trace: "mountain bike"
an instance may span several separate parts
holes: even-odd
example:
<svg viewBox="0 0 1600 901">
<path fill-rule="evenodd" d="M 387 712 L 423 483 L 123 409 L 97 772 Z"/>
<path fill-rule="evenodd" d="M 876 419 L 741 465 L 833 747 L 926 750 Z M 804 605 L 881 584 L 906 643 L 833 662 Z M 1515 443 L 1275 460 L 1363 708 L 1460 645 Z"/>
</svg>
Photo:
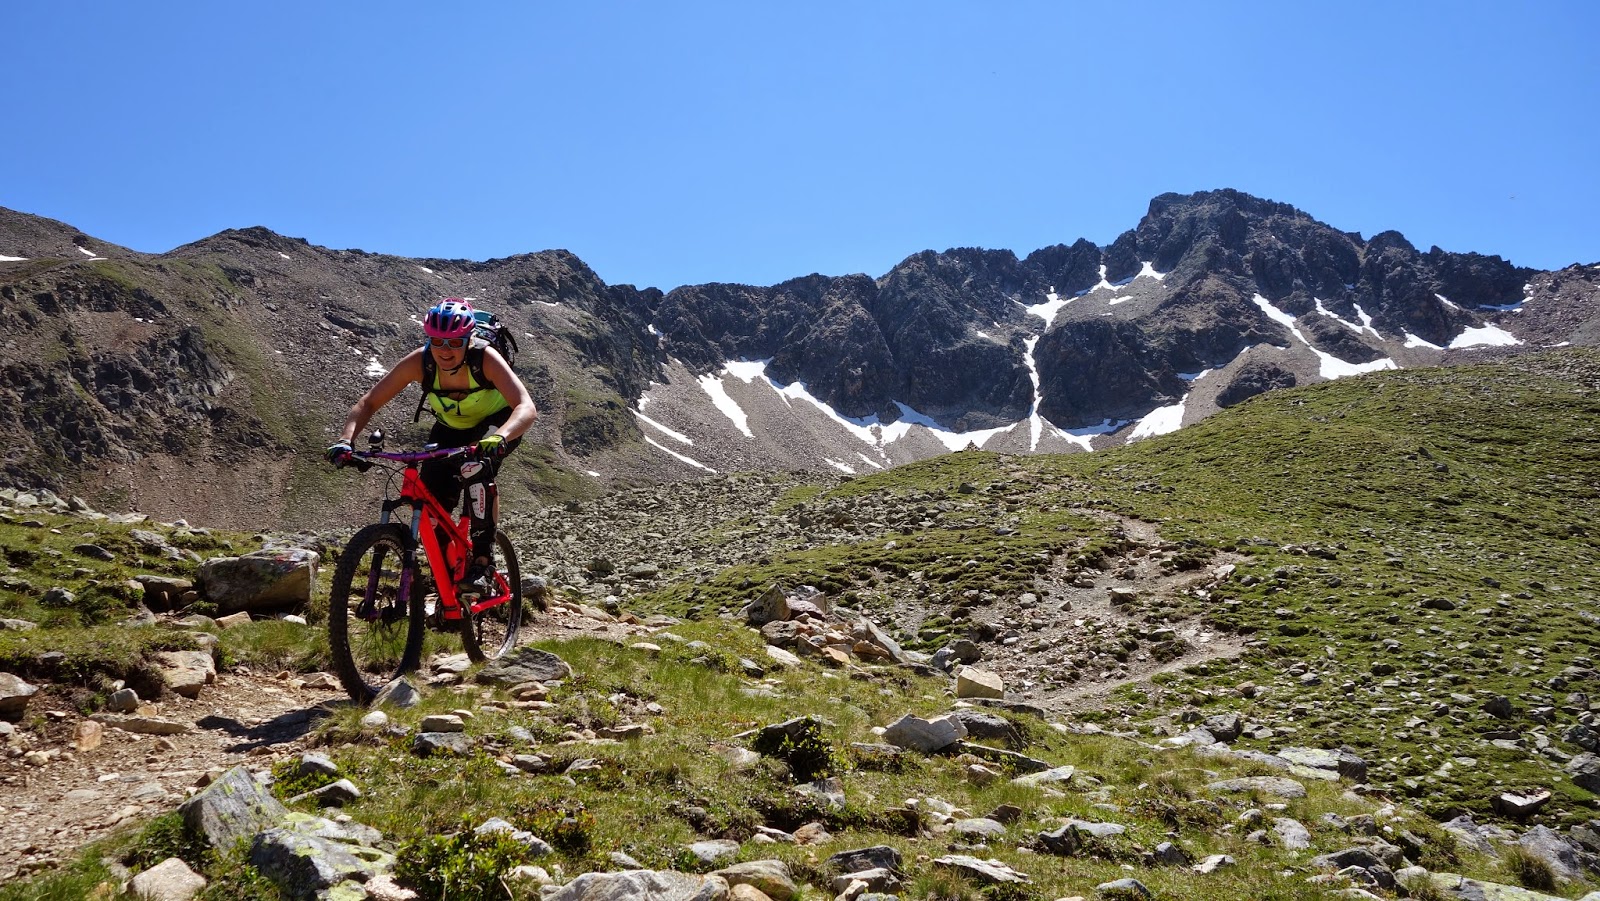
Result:
<svg viewBox="0 0 1600 901">
<path fill-rule="evenodd" d="M 361 529 L 350 539 L 337 562 L 328 604 L 329 637 L 335 671 L 351 698 L 368 705 L 386 684 L 420 668 L 426 628 L 458 629 L 466 655 L 475 662 L 499 657 L 516 646 L 523 613 L 519 564 L 510 537 L 497 529 L 493 544 L 494 594 L 458 596 L 456 585 L 472 561 L 468 516 L 454 517 L 424 486 L 419 469 L 423 462 L 473 453 L 474 447 L 439 448 L 429 444 L 420 451 L 384 452 L 381 430 L 369 436 L 370 451 L 354 451 L 349 465 L 363 472 L 377 466 L 390 472 L 379 521 Z M 412 510 L 409 525 L 391 521 L 392 512 L 408 505 Z M 395 475 L 401 476 L 398 494 L 393 494 Z"/>
</svg>

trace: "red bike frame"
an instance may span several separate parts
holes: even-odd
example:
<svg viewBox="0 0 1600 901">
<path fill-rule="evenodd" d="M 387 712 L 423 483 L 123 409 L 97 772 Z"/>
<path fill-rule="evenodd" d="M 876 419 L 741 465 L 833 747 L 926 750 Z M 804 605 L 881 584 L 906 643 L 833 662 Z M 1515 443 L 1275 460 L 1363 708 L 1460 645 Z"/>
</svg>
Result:
<svg viewBox="0 0 1600 901">
<path fill-rule="evenodd" d="M 471 545 L 469 516 L 462 515 L 458 522 L 428 490 L 422 481 L 419 466 L 422 461 L 464 453 L 468 447 L 425 451 L 420 453 L 357 452 L 356 456 L 367 460 L 385 459 L 406 462 L 399 499 L 384 502 L 382 521 L 389 522 L 392 509 L 406 503 L 413 508 L 411 531 L 424 549 L 439 598 L 440 610 L 445 621 L 458 621 L 462 615 L 462 607 L 455 588 L 456 579 L 466 572 Z M 509 601 L 512 592 L 503 574 L 497 571 L 495 577 L 498 593 L 493 596 L 480 598 L 468 608 L 474 615 Z M 451 539 L 448 549 L 441 546 L 438 536 L 439 529 L 447 529 Z"/>
</svg>

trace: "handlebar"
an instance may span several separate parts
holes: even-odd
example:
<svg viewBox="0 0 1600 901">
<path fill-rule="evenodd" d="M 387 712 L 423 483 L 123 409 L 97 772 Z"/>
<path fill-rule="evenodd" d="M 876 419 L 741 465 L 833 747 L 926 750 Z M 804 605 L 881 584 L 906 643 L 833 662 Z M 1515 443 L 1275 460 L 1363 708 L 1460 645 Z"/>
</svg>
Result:
<svg viewBox="0 0 1600 901">
<path fill-rule="evenodd" d="M 474 448 L 470 446 L 426 449 L 418 451 L 351 451 L 352 459 L 348 465 L 364 472 L 376 465 L 375 461 L 379 460 L 403 463 L 408 465 L 472 452 Z"/>
</svg>

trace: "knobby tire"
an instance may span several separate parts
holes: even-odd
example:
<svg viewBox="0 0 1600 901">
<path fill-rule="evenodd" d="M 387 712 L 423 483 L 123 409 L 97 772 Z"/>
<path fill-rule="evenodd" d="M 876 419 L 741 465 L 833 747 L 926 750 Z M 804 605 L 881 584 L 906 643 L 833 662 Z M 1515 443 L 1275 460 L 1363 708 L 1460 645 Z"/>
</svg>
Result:
<svg viewBox="0 0 1600 901">
<path fill-rule="evenodd" d="M 397 523 L 367 525 L 353 536 L 338 559 L 329 600 L 329 637 L 334 669 L 350 697 L 358 703 L 368 705 L 386 684 L 420 667 L 425 627 L 425 611 L 421 593 L 417 543 L 409 531 Z M 413 561 L 408 604 L 401 608 L 398 597 L 405 561 Z M 359 612 L 370 586 L 373 590 L 377 620 L 364 618 Z"/>
<path fill-rule="evenodd" d="M 510 651 L 517 644 L 523 613 L 520 568 L 514 547 L 508 535 L 502 531 L 496 531 L 494 568 L 506 579 L 511 595 L 510 600 L 474 615 L 463 615 L 460 620 L 463 648 L 474 663 L 495 659 Z"/>
</svg>

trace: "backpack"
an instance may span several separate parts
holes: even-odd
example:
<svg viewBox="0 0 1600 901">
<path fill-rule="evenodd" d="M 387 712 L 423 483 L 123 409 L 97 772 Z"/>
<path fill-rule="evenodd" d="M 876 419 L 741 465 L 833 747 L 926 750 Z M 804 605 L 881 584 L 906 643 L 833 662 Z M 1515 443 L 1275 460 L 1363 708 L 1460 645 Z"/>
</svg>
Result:
<svg viewBox="0 0 1600 901">
<path fill-rule="evenodd" d="M 491 312 L 479 309 L 474 311 L 475 325 L 471 333 L 464 363 L 479 386 L 478 390 L 496 390 L 496 385 L 485 375 L 483 363 L 485 348 L 493 347 L 510 366 L 514 363 L 518 345 L 511 328 L 502 322 Z M 438 367 L 433 358 L 429 345 L 424 343 L 422 357 L 422 395 L 412 421 L 418 421 L 430 394 L 439 393 L 434 387 Z"/>
</svg>

